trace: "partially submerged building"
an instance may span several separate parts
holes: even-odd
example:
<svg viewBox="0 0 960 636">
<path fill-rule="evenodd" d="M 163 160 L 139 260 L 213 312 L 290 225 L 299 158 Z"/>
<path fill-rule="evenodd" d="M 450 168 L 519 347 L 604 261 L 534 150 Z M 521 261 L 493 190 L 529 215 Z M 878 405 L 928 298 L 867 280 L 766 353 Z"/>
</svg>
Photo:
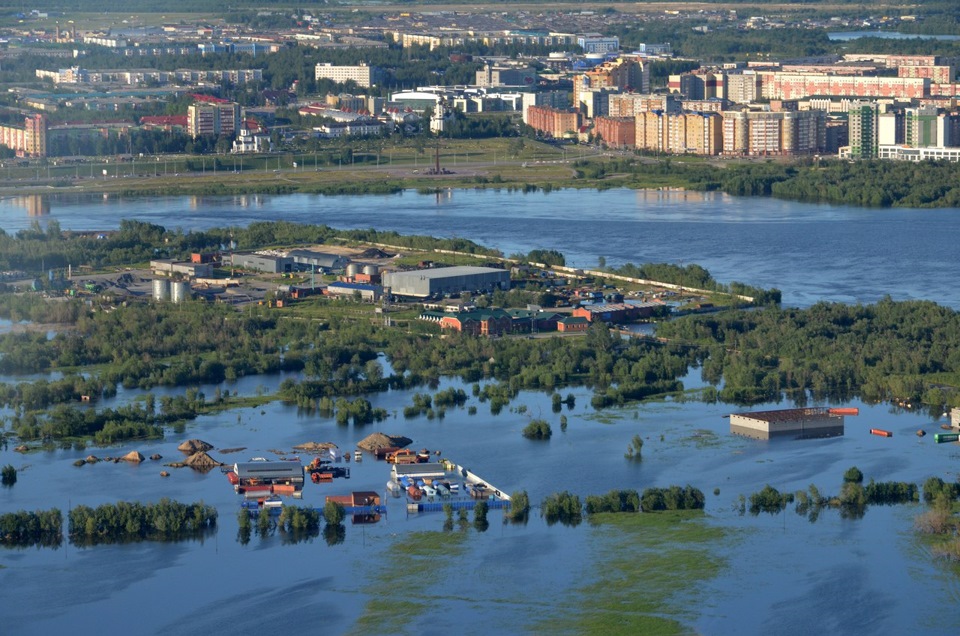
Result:
<svg viewBox="0 0 960 636">
<path fill-rule="evenodd" d="M 844 435 L 844 416 L 826 407 L 811 407 L 730 414 L 730 427 L 731 433 L 747 437 L 766 440 L 776 437 L 813 438 Z"/>
</svg>

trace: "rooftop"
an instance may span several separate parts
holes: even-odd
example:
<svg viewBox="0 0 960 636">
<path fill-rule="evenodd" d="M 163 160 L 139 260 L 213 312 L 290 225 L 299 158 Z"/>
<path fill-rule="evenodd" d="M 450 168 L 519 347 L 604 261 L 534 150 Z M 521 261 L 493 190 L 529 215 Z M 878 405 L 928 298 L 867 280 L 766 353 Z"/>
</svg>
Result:
<svg viewBox="0 0 960 636">
<path fill-rule="evenodd" d="M 770 423 L 775 422 L 785 422 L 801 420 L 808 417 L 829 415 L 829 409 L 826 407 L 811 407 L 807 408 L 801 408 L 737 413 L 733 415 L 762 421 Z"/>
<path fill-rule="evenodd" d="M 509 275 L 508 271 L 503 269 L 474 266 L 454 266 L 448 267 L 404 271 L 390 272 L 391 276 L 395 275 L 418 276 L 422 279 L 427 279 L 444 278 L 454 276 L 463 276 L 492 273 L 503 273 Z"/>
</svg>

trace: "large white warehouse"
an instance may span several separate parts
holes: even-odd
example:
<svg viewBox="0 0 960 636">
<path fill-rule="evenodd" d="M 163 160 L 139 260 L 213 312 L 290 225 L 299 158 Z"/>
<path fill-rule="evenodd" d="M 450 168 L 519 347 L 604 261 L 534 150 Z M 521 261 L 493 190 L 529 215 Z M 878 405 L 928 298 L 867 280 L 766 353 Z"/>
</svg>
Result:
<svg viewBox="0 0 960 636">
<path fill-rule="evenodd" d="M 510 274 L 507 270 L 487 267 L 459 266 L 429 269 L 383 273 L 382 283 L 384 287 L 389 288 L 392 295 L 419 298 L 439 297 L 467 292 L 486 292 L 498 289 L 509 290 Z"/>
</svg>

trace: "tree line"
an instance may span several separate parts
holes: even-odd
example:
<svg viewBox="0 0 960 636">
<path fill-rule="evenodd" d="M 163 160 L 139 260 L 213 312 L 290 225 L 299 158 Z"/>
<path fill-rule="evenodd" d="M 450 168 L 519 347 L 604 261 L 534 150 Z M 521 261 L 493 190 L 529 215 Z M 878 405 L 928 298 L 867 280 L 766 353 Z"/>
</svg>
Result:
<svg viewBox="0 0 960 636">
<path fill-rule="evenodd" d="M 837 401 L 858 398 L 871 402 L 888 401 L 927 405 L 938 414 L 947 406 L 960 406 L 960 396 L 955 389 L 960 385 L 960 353 L 960 314 L 929 301 L 894 301 L 888 298 L 871 305 L 848 305 L 820 302 L 806 309 L 769 307 L 759 311 L 732 311 L 711 315 L 689 316 L 659 325 L 658 336 L 700 345 L 698 356 L 704 378 L 713 385 L 723 384 L 718 397 L 725 402 L 747 404 L 765 401 L 778 401 L 784 395 L 802 405 L 808 398 Z"/>
</svg>

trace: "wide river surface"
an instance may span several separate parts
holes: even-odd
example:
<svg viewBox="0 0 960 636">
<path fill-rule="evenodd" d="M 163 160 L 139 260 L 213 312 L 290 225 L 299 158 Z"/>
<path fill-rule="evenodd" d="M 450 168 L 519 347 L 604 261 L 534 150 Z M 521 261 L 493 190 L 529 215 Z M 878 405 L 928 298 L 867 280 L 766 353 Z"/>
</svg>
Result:
<svg viewBox="0 0 960 636">
<path fill-rule="evenodd" d="M 638 583 L 638 594 L 661 599 L 663 612 L 700 634 L 960 634 L 960 584 L 912 532 L 919 505 L 871 507 L 863 519 L 845 519 L 835 510 L 825 510 L 813 524 L 790 507 L 780 515 L 740 516 L 736 500 L 769 484 L 787 493 L 816 484 L 824 494 L 838 494 L 844 470 L 856 464 L 869 481 L 956 479 L 960 446 L 933 443 L 943 417 L 853 401 L 861 416 L 847 418 L 845 436 L 822 440 L 761 442 L 731 436 L 725 415 L 738 408 L 721 404 L 661 402 L 594 411 L 587 387 L 573 387 L 576 402 L 564 431 L 546 393 L 524 392 L 497 416 L 475 398 L 440 419 L 402 417 L 416 391 L 393 391 L 368 397 L 391 417 L 371 427 L 342 426 L 277 402 L 201 418 L 161 440 L 103 448 L 49 450 L 25 455 L 0 447 L 0 462 L 21 469 L 16 486 L 0 489 L 0 512 L 94 505 L 121 500 L 203 500 L 221 511 L 218 532 L 202 542 L 0 550 L 0 634 L 101 633 L 265 633 L 312 630 L 326 633 L 501 634 L 557 632 L 557 621 L 599 600 L 587 590 L 622 585 L 595 565 L 608 562 L 617 534 L 602 526 L 548 526 L 535 510 L 527 526 L 501 524 L 500 512 L 491 511 L 491 527 L 437 560 L 429 575 L 403 576 L 404 545 L 424 531 L 441 531 L 443 514 L 407 515 L 401 500 L 389 499 L 390 512 L 376 525 L 347 525 L 345 542 L 328 547 L 322 537 L 290 546 L 280 536 L 237 542 L 236 497 L 223 475 L 174 469 L 168 479 L 159 478 L 162 463 L 178 458 L 177 443 L 195 436 L 214 444 L 213 457 L 225 462 L 276 456 L 305 441 L 331 441 L 348 450 L 372 431 L 402 434 L 473 470 L 507 493 L 527 489 L 533 503 L 565 489 L 584 497 L 613 489 L 692 484 L 706 493 L 707 525 L 724 529 L 726 539 L 699 548 L 721 564 L 716 573 L 673 592 L 660 569 Z M 112 197 L 0 200 L 0 228 L 10 233 L 55 218 L 64 229 L 109 230 L 125 217 L 191 230 L 263 220 L 280 220 L 468 238 L 510 254 L 541 247 L 563 251 L 573 266 L 659 261 L 702 264 L 719 279 L 783 289 L 785 303 L 804 306 L 820 301 L 871 302 L 888 294 L 897 299 L 926 298 L 960 309 L 954 241 L 960 229 L 957 210 L 874 210 L 686 193 L 564 191 L 527 194 L 488 191 L 358 197 L 280 196 L 124 199 Z M 305 488 L 303 504 L 322 506 L 324 495 L 384 489 L 389 469 L 369 456 L 352 467 L 352 479 Z M 71 465 L 88 454 L 119 456 L 131 450 L 164 455 L 160 463 Z M 402 603 L 425 606 L 373 628 L 357 619 L 376 615 L 377 602 Z M 242 378 L 222 388 L 247 394 L 275 391 L 281 377 Z M 549 442 L 531 442 L 519 434 L 531 417 L 544 417 L 554 428 Z M 621 555 L 643 573 L 655 555 L 640 546 Z M 623 452 L 636 433 L 644 438 L 643 462 L 627 461 Z M 103 406 L 120 406 L 140 393 L 123 389 Z M 703 384 L 696 368 L 683 381 L 689 389 Z M 868 434 L 873 426 L 894 432 L 890 439 Z M 210 397 L 217 387 L 200 387 Z"/>
<path fill-rule="evenodd" d="M 738 198 L 716 193 L 637 191 L 619 189 L 606 191 L 568 190 L 522 194 L 503 190 L 450 191 L 437 196 L 412 193 L 362 197 L 305 195 L 126 199 L 114 196 L 38 198 L 30 197 L 0 199 L 0 228 L 9 233 L 55 218 L 65 230 L 110 230 L 125 218 L 141 219 L 172 229 L 197 230 L 269 219 L 327 225 L 337 228 L 375 228 L 403 233 L 466 238 L 509 254 L 539 248 L 561 250 L 570 266 L 595 267 L 600 256 L 609 264 L 660 262 L 701 264 L 720 282 L 738 281 L 765 288 L 781 288 L 785 305 L 807 306 L 821 300 L 855 303 L 875 301 L 889 294 L 893 299 L 930 299 L 960 309 L 960 263 L 955 244 L 960 228 L 958 210 L 870 209 L 842 206 L 801 204 L 765 198 Z"/>
</svg>

